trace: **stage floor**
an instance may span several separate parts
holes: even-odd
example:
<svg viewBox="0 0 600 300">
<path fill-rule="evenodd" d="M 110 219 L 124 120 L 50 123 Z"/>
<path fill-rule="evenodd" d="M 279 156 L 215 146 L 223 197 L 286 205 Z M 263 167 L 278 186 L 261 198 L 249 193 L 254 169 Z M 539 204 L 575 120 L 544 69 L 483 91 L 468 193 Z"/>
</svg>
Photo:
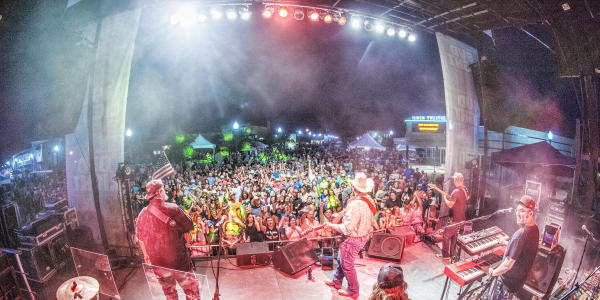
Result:
<svg viewBox="0 0 600 300">
<path fill-rule="evenodd" d="M 235 266 L 235 257 L 221 261 L 220 284 L 221 299 L 347 299 L 351 298 L 339 296 L 336 290 L 327 286 L 322 282 L 327 278 L 331 278 L 333 271 L 329 270 L 323 270 L 319 267 L 313 266 L 313 280 L 309 280 L 305 270 L 291 277 L 270 266 L 251 268 L 240 268 Z M 408 287 L 407 293 L 412 300 L 428 300 L 440 298 L 446 277 L 443 275 L 444 263 L 434 255 L 439 252 L 439 247 L 418 243 L 405 248 L 401 262 Z M 134 269 L 124 269 L 115 271 L 115 278 L 120 291 L 121 299 L 152 299 L 152 298 L 141 267 Z M 360 294 L 359 299 L 367 299 L 376 280 L 380 267 L 389 261 L 365 257 L 356 261 L 356 266 L 360 287 Z M 196 263 L 196 273 L 206 276 L 210 290 L 208 294 L 212 296 L 214 292 L 215 282 L 209 260 Z M 459 288 L 454 282 L 450 287 L 448 299 L 456 299 Z M 216 273 L 216 259 L 213 263 Z"/>
</svg>

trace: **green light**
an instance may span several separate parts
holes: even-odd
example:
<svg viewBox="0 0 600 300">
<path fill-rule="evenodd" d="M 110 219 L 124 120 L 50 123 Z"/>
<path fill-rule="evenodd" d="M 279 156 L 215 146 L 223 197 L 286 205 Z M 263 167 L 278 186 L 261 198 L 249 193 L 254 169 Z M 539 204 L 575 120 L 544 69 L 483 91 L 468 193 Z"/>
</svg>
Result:
<svg viewBox="0 0 600 300">
<path fill-rule="evenodd" d="M 248 135 L 249 134 L 251 133 L 251 129 L 250 128 L 246 128 L 245 131 Z"/>
<path fill-rule="evenodd" d="M 250 143 L 248 142 L 244 142 L 243 147 L 242 145 L 241 151 L 250 151 L 251 149 Z"/>
<path fill-rule="evenodd" d="M 188 146 L 183 149 L 183 153 L 185 157 L 189 158 L 193 156 L 194 152 L 194 149 L 192 147 Z"/>
<path fill-rule="evenodd" d="M 223 137 L 224 141 L 229 142 L 227 141 L 232 141 L 233 139 L 233 133 L 229 132 L 230 133 L 225 133 Z"/>
<path fill-rule="evenodd" d="M 229 152 L 224 150 L 222 150 L 221 152 L 220 150 L 220 155 L 223 157 L 229 156 Z"/>
<path fill-rule="evenodd" d="M 177 134 L 175 138 L 175 140 L 176 142 L 181 144 L 182 143 L 185 141 L 185 136 L 182 134 Z"/>
</svg>

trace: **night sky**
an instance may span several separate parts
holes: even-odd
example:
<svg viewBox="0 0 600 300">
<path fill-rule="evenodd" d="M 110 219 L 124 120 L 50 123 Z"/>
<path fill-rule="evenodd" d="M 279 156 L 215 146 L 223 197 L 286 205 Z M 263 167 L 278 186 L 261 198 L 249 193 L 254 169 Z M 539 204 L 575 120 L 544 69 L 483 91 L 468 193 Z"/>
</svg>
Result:
<svg viewBox="0 0 600 300">
<path fill-rule="evenodd" d="M 147 10 L 142 15 L 131 71 L 126 122 L 139 138 L 149 137 L 157 132 L 207 132 L 234 121 L 264 125 L 270 120 L 273 127 L 281 126 L 290 131 L 302 127 L 348 136 L 372 129 L 400 131 L 404 119 L 413 115 L 445 115 L 443 84 L 439 55 L 434 35 L 420 32 L 415 43 L 376 35 L 372 32 L 356 31 L 347 26 L 293 20 L 265 19 L 255 13 L 252 21 L 212 22 L 191 28 L 169 25 L 169 14 L 164 11 Z M 0 129 L 2 158 L 25 147 L 31 139 L 61 136 L 71 131 L 77 119 L 85 84 L 85 71 L 88 66 L 89 48 L 79 42 L 76 32 L 61 20 L 64 8 L 34 1 L 28 9 L 15 9 L 20 15 L 0 20 L 0 65 L 7 66 L 0 82 L 0 115 L 4 124 Z M 496 49 L 488 54 L 499 66 L 507 116 L 514 117 L 516 125 L 573 136 L 575 119 L 577 114 L 573 84 L 568 80 L 559 78 L 555 59 L 547 49 L 517 30 L 511 28 L 494 31 Z M 532 31 L 552 44 L 552 38 L 543 27 L 533 27 Z"/>
</svg>

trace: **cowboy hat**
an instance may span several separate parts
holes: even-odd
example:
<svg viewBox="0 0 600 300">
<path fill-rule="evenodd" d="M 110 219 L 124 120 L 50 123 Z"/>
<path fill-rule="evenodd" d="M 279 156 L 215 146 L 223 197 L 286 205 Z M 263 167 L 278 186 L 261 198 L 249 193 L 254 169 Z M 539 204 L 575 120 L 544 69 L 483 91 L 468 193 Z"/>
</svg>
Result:
<svg viewBox="0 0 600 300">
<path fill-rule="evenodd" d="M 352 186 L 359 192 L 366 193 L 370 192 L 373 188 L 374 184 L 373 180 L 367 177 L 364 173 L 360 172 L 358 172 L 355 177 L 351 182 Z"/>
</svg>

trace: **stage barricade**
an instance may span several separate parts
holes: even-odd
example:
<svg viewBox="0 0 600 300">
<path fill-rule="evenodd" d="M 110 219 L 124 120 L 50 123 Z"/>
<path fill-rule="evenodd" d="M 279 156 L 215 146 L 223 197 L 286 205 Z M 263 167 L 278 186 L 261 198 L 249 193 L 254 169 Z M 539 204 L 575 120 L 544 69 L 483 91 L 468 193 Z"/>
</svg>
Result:
<svg viewBox="0 0 600 300">
<path fill-rule="evenodd" d="M 120 297 L 113 275 L 108 256 L 101 254 L 88 251 L 77 248 L 71 247 L 71 251 L 73 259 L 78 276 L 89 276 L 97 280 L 100 286 L 100 293 L 115 298 L 120 299 Z"/>
<path fill-rule="evenodd" d="M 143 264 L 144 273 L 147 281 L 151 296 L 153 300 L 160 299 L 166 299 L 165 292 L 177 293 L 179 299 L 186 299 L 186 291 L 188 295 L 197 293 L 198 299 L 211 299 L 213 295 L 211 294 L 207 276 L 194 273 L 195 272 L 185 272 L 151 265 L 147 264 Z"/>
</svg>

